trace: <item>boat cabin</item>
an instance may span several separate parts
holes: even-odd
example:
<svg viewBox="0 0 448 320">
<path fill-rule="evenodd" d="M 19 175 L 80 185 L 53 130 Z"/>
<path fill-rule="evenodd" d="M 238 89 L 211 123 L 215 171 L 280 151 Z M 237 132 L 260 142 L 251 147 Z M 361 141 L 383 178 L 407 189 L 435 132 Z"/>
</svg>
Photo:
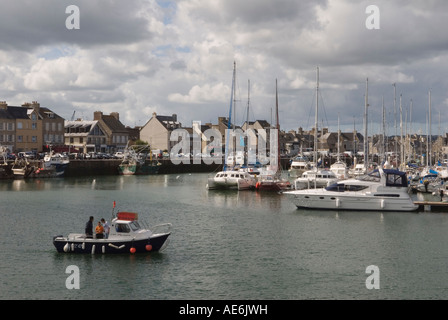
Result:
<svg viewBox="0 0 448 320">
<path fill-rule="evenodd" d="M 366 181 L 371 181 L 382 182 L 385 186 L 394 187 L 408 187 L 408 182 L 407 178 L 406 173 L 398 170 L 392 169 L 384 169 L 380 171 L 377 169 L 370 173 L 359 178 L 359 180 Z M 382 178 L 385 180 L 383 182 Z"/>
</svg>

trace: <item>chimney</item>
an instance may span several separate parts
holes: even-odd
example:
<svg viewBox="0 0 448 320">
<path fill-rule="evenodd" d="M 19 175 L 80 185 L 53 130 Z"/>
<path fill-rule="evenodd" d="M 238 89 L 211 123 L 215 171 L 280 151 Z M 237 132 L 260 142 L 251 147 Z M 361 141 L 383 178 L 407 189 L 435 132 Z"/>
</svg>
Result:
<svg viewBox="0 0 448 320">
<path fill-rule="evenodd" d="M 7 109 L 7 105 L 6 101 L 0 101 L 0 109 L 2 109 L 6 110 Z"/>
<path fill-rule="evenodd" d="M 110 113 L 110 116 L 112 116 L 117 120 L 119 121 L 119 113 L 117 112 L 114 112 Z"/>
<path fill-rule="evenodd" d="M 172 114 L 173 121 L 176 122 L 177 122 L 177 114 Z"/>
<path fill-rule="evenodd" d="M 153 112 L 152 116 L 154 119 L 157 115 L 157 113 L 155 112 Z"/>
<path fill-rule="evenodd" d="M 95 111 L 94 114 L 94 120 L 101 120 L 103 115 L 104 114 L 100 111 Z"/>
</svg>

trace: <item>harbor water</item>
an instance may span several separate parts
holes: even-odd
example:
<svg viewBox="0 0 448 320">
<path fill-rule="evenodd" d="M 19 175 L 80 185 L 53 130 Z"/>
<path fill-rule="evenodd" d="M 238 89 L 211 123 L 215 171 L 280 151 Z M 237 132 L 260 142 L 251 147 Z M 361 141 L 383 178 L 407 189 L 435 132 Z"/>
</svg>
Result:
<svg viewBox="0 0 448 320">
<path fill-rule="evenodd" d="M 104 299 L 135 300 L 244 300 L 248 299 L 285 300 L 314 299 L 448 299 L 448 213 L 420 213 L 325 211 L 299 210 L 282 194 L 251 191 L 208 191 L 205 187 L 208 174 L 179 174 L 181 175 L 72 177 L 55 179 L 0 181 L 0 233 L 1 239 L 0 262 L 0 299 L 65 299 L 88 300 Z M 139 219 L 153 225 L 168 222 L 173 226 L 168 247 L 162 253 L 102 255 L 57 253 L 52 243 L 53 236 L 74 232 L 82 233 L 89 216 L 93 215 L 96 222 L 103 218 L 110 221 L 115 200 L 116 210 L 139 212 Z M 69 266 L 79 267 L 80 289 L 68 289 Z M 377 272 L 371 272 L 372 265 Z"/>
</svg>

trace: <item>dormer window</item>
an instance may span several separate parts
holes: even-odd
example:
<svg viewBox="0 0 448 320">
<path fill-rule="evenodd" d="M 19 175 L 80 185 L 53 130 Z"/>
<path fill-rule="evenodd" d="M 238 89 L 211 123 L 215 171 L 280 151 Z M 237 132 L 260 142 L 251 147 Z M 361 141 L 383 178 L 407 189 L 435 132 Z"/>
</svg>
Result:
<svg viewBox="0 0 448 320">
<path fill-rule="evenodd" d="M 37 117 L 35 113 L 32 113 L 31 115 L 31 119 L 34 121 L 38 120 L 37 119 Z"/>
</svg>

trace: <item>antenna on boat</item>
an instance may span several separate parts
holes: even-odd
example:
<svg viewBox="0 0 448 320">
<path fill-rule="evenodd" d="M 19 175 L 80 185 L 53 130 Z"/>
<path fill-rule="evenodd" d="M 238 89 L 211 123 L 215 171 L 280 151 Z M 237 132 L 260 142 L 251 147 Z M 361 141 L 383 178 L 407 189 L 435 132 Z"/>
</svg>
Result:
<svg viewBox="0 0 448 320">
<path fill-rule="evenodd" d="M 116 206 L 116 203 L 114 199 L 113 203 L 112 214 L 112 218 L 110 219 L 114 219 L 115 215 L 114 217 L 114 210 Z"/>
</svg>

